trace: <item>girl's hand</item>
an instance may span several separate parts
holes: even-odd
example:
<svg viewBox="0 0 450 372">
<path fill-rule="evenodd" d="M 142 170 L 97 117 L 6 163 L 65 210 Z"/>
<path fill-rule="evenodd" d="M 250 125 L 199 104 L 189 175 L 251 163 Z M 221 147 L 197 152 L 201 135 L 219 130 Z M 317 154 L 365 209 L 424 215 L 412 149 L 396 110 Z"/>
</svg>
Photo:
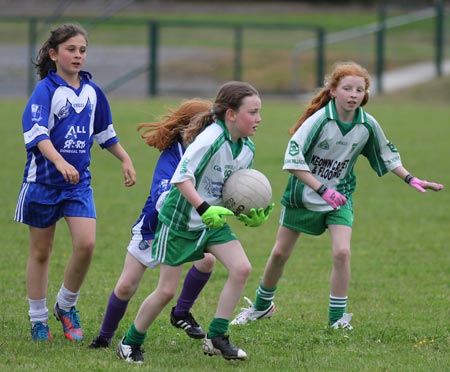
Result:
<svg viewBox="0 0 450 372">
<path fill-rule="evenodd" d="M 266 209 L 260 208 L 257 210 L 254 208 L 250 209 L 250 216 L 241 213 L 238 217 L 238 220 L 244 223 L 246 226 L 255 227 L 261 226 L 263 224 L 268 220 L 271 213 L 273 209 L 275 204 L 271 203 Z"/>
<path fill-rule="evenodd" d="M 340 194 L 338 191 L 331 189 L 326 189 L 320 196 L 331 206 L 335 209 L 335 210 L 339 208 L 339 206 L 344 205 L 347 201 L 347 200 L 344 195 Z"/>
<path fill-rule="evenodd" d="M 445 187 L 441 184 L 436 183 L 425 181 L 427 180 L 421 180 L 415 177 L 412 177 L 408 183 L 410 186 L 424 193 L 428 189 L 435 191 L 439 191 Z"/>
<path fill-rule="evenodd" d="M 125 182 L 123 184 L 127 187 L 133 186 L 136 182 L 136 172 L 131 161 L 124 161 L 122 164 L 122 168 Z"/>
<path fill-rule="evenodd" d="M 66 182 L 68 182 L 72 184 L 77 184 L 79 181 L 79 173 L 75 167 L 62 158 L 60 159 L 56 160 L 55 159 L 54 164 L 57 169 L 63 176 Z"/>
<path fill-rule="evenodd" d="M 226 216 L 233 216 L 234 214 L 232 211 L 224 207 L 218 206 L 209 206 L 207 210 L 203 213 L 201 215 L 202 222 L 209 228 L 218 228 L 223 226 L 226 222 Z"/>
</svg>

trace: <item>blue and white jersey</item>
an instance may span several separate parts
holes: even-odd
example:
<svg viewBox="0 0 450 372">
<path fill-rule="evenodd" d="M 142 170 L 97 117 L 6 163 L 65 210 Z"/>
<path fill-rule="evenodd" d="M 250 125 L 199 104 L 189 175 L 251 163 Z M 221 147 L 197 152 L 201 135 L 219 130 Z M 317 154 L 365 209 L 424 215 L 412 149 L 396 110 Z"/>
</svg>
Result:
<svg viewBox="0 0 450 372">
<path fill-rule="evenodd" d="M 158 211 L 171 186 L 171 179 L 185 150 L 182 144 L 178 142 L 163 151 L 160 156 L 156 165 L 149 195 L 138 219 L 132 228 L 132 235 L 141 235 L 143 239 L 153 241 L 158 222 Z"/>
<path fill-rule="evenodd" d="M 94 138 L 103 149 L 119 142 L 113 127 L 110 107 L 105 95 L 97 85 L 91 81 L 91 74 L 84 71 L 80 73 L 80 86 L 77 90 L 70 86 L 60 77 L 54 71 L 50 71 L 47 77 L 43 79 L 38 83 L 31 96 L 23 113 L 22 122 L 24 138 L 27 154 L 27 160 L 25 168 L 23 181 L 40 183 L 63 189 L 82 187 L 90 184 L 91 176 L 89 169 L 91 157 L 90 151 Z M 56 168 L 53 163 L 44 157 L 37 147 L 38 142 L 49 139 L 63 158 L 78 170 L 80 177 L 79 183 L 75 185 L 65 181 L 63 176 Z"/>
</svg>

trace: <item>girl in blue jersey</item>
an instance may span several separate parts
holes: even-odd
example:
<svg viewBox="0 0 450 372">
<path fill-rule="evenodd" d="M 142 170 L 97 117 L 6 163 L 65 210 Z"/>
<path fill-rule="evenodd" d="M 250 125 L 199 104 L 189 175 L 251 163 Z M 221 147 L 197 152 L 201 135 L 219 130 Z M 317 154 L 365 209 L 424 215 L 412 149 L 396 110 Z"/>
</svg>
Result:
<svg viewBox="0 0 450 372">
<path fill-rule="evenodd" d="M 87 32 L 78 25 L 63 25 L 51 31 L 50 36 L 40 49 L 35 66 L 41 79 L 34 90 L 24 110 L 22 121 L 27 160 L 15 214 L 15 220 L 29 225 L 30 250 L 26 273 L 27 290 L 29 301 L 29 316 L 32 324 L 31 333 L 33 340 L 48 340 L 52 338 L 48 324 L 47 291 L 49 262 L 52 250 L 57 221 L 64 217 L 68 225 L 72 240 L 72 251 L 54 307 L 54 315 L 62 324 L 65 337 L 71 340 L 83 340 L 83 334 L 76 306 L 80 289 L 88 270 L 94 250 L 96 235 L 96 215 L 89 168 L 91 158 L 90 151 L 94 140 L 121 161 L 126 187 L 135 185 L 136 174 L 130 157 L 120 144 L 113 126 L 109 104 L 104 94 L 92 80 L 90 73 L 81 70 L 86 60 Z"/>
<path fill-rule="evenodd" d="M 424 192 L 428 189 L 439 191 L 443 185 L 421 180 L 412 176 L 402 165 L 399 153 L 393 144 L 388 141 L 377 121 L 361 108 L 368 102 L 370 77 L 366 69 L 355 63 L 342 63 L 337 65 L 326 81 L 325 87 L 319 91 L 291 131 L 292 136 L 286 151 L 283 169 L 291 173 L 282 201 L 283 207 L 276 241 L 266 265 L 263 278 L 257 290 L 255 302 L 245 309 L 233 320 L 231 324 L 245 324 L 250 320 L 256 320 L 271 317 L 275 310 L 273 301 L 277 285 L 283 273 L 285 265 L 290 256 L 301 233 L 320 235 L 328 228 L 332 244 L 333 265 L 330 280 L 329 310 L 328 325 L 334 328 L 352 329 L 350 322 L 352 314 L 346 312 L 347 298 L 350 279 L 350 251 L 353 217 L 352 195 L 356 185 L 356 180 L 353 170 L 355 162 L 360 154 L 365 156 L 376 173 L 380 176 L 391 172 L 419 191 Z"/>
<path fill-rule="evenodd" d="M 132 237 L 129 244 L 122 273 L 110 297 L 99 334 L 90 345 L 91 348 L 99 348 L 108 347 L 120 321 L 123 317 L 127 308 L 129 301 L 135 293 L 147 267 L 154 268 L 160 263 L 151 256 L 151 247 L 158 221 L 158 213 L 170 188 L 170 180 L 188 144 L 184 139 L 184 131 L 193 117 L 197 114 L 211 109 L 212 103 L 205 100 L 193 99 L 184 102 L 175 110 L 171 110 L 169 114 L 163 116 L 159 122 L 142 124 L 138 126 L 139 130 L 143 129 L 142 136 L 147 144 L 160 150 L 161 154 L 155 168 L 150 193 L 142 210 L 141 214 L 132 228 Z M 186 275 L 182 291 L 177 301 L 176 306 L 171 309 L 170 321 L 175 327 L 183 329 L 190 338 L 205 338 L 205 333 L 190 312 L 191 307 L 199 294 L 209 279 L 216 260 L 212 254 L 207 253 L 203 259 L 196 261 Z"/>
<path fill-rule="evenodd" d="M 171 179 L 172 188 L 165 200 L 158 217 L 159 222 L 152 248 L 152 256 L 160 262 L 160 276 L 157 288 L 144 300 L 133 323 L 117 347 L 117 355 L 128 362 L 143 362 L 141 346 L 144 342 L 147 330 L 175 294 L 182 272 L 182 263 L 202 259 L 206 252 L 212 253 L 228 269 L 229 275 L 220 296 L 215 316 L 209 326 L 208 331 L 203 343 L 203 351 L 210 355 L 221 355 L 227 359 L 244 359 L 248 356 L 243 350 L 230 343 L 227 333 L 229 320 L 239 299 L 251 269 L 250 263 L 240 243 L 226 222 L 226 216 L 234 213 L 222 206 L 222 192 L 223 184 L 230 175 L 237 170 L 251 167 L 254 159 L 254 145 L 250 138 L 258 128 L 260 121 L 261 100 L 257 91 L 251 85 L 241 82 L 228 82 L 221 87 L 210 111 L 203 112 L 194 117 L 184 134 L 185 140 L 190 143 Z M 252 217 L 240 216 L 240 220 L 250 226 L 258 226 L 266 221 L 273 207 L 253 211 Z"/>
</svg>

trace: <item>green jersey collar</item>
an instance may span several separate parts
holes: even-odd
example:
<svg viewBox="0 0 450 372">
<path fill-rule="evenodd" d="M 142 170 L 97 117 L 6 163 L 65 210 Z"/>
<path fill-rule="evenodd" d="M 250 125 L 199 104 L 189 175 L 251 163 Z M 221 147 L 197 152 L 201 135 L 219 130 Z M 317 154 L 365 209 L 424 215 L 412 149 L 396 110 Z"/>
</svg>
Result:
<svg viewBox="0 0 450 372">
<path fill-rule="evenodd" d="M 247 137 L 241 138 L 239 138 L 237 142 L 233 144 L 231 136 L 225 124 L 220 120 L 216 120 L 216 123 L 220 126 L 221 126 L 224 132 L 224 135 L 229 144 L 233 154 L 233 157 L 236 158 L 237 156 L 241 151 L 243 147 L 245 141 L 247 141 Z"/>
<path fill-rule="evenodd" d="M 355 112 L 355 114 L 352 123 L 345 123 L 340 120 L 335 106 L 335 101 L 333 97 L 325 107 L 326 115 L 329 120 L 335 120 L 343 135 L 347 134 L 353 127 L 357 124 L 367 123 L 367 117 L 365 112 L 362 107 L 358 107 Z"/>
</svg>

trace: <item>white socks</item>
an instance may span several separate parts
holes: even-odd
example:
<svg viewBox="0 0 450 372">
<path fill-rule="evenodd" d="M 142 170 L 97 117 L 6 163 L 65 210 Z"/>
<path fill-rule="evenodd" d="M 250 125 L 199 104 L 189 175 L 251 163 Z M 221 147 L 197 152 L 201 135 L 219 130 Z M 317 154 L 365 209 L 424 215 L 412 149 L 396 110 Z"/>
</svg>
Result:
<svg viewBox="0 0 450 372">
<path fill-rule="evenodd" d="M 46 298 L 37 300 L 28 299 L 29 303 L 29 314 L 30 320 L 33 325 L 37 322 L 47 323 L 48 321 L 48 309 L 46 305 Z"/>
<path fill-rule="evenodd" d="M 69 311 L 72 307 L 76 306 L 78 298 L 80 292 L 79 291 L 75 293 L 65 288 L 64 284 L 62 284 L 57 296 L 57 301 L 59 308 L 65 311 Z"/>
</svg>

